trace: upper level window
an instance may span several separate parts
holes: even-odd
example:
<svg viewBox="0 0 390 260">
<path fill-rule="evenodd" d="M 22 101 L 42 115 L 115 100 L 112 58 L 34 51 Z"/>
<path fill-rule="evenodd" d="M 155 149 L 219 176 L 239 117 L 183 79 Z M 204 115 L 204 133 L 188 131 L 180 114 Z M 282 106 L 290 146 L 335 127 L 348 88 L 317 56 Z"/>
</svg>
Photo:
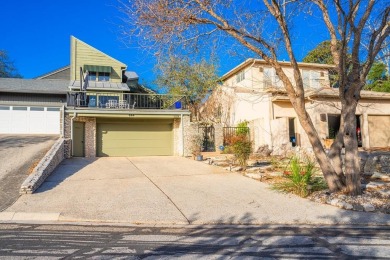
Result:
<svg viewBox="0 0 390 260">
<path fill-rule="evenodd" d="M 316 71 L 308 70 L 302 70 L 303 83 L 305 88 L 320 88 L 320 78 L 321 76 L 320 72 Z"/>
<path fill-rule="evenodd" d="M 96 72 L 90 71 L 92 72 L 88 72 L 89 81 L 96 81 L 97 72 Z"/>
<path fill-rule="evenodd" d="M 110 73 L 106 72 L 99 72 L 91 71 L 87 74 L 89 74 L 89 81 L 109 81 L 110 79 Z"/>
<path fill-rule="evenodd" d="M 110 73 L 106 72 L 99 72 L 98 75 L 98 81 L 109 81 L 110 79 Z"/>
<path fill-rule="evenodd" d="M 245 79 L 245 71 L 241 71 L 237 73 L 236 76 L 236 83 L 238 83 Z"/>
<path fill-rule="evenodd" d="M 269 68 L 265 67 L 263 70 L 263 76 L 264 88 L 270 88 L 281 87 L 282 85 L 282 83 L 277 74 L 274 68 Z"/>
</svg>

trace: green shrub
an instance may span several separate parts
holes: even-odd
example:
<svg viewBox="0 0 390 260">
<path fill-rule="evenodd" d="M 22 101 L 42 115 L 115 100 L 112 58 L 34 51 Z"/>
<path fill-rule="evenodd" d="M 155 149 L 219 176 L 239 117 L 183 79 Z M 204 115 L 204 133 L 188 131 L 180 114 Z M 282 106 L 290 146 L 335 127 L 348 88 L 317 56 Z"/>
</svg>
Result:
<svg viewBox="0 0 390 260">
<path fill-rule="evenodd" d="M 245 135 L 245 136 L 249 134 L 248 121 L 243 121 L 239 123 L 238 122 L 237 127 L 238 127 L 236 131 L 236 135 L 240 136 L 241 135 Z"/>
<path fill-rule="evenodd" d="M 293 156 L 290 160 L 289 166 L 285 172 L 284 172 L 286 180 L 282 182 L 273 184 L 273 189 L 284 192 L 293 193 L 299 196 L 304 197 L 308 196 L 311 192 L 324 189 L 327 187 L 324 181 L 321 177 L 314 177 L 315 169 L 315 162 L 307 157 L 302 163 L 298 156 Z"/>
<path fill-rule="evenodd" d="M 252 151 L 252 142 L 248 140 L 248 138 L 244 135 L 238 135 L 233 137 L 232 136 L 232 141 L 231 146 L 235 157 L 238 162 L 239 165 L 245 169 L 246 168 L 246 164 Z"/>
</svg>

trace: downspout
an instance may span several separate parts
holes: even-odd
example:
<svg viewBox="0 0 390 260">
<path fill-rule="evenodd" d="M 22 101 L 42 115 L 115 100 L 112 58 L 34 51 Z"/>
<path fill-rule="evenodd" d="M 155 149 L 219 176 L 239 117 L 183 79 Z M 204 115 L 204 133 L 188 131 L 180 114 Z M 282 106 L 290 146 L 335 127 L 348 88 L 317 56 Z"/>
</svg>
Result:
<svg viewBox="0 0 390 260">
<path fill-rule="evenodd" d="M 65 138 L 65 113 L 64 109 L 65 111 L 65 107 L 63 104 L 62 109 L 62 138 Z"/>
<path fill-rule="evenodd" d="M 185 141 L 184 143 L 184 125 L 183 118 L 183 114 L 181 114 L 181 125 L 182 141 L 182 154 L 183 158 L 185 156 L 184 151 L 185 153 L 184 145 Z"/>
<path fill-rule="evenodd" d="M 74 120 L 77 115 L 77 113 L 74 113 L 72 118 L 71 116 L 71 127 L 70 125 L 71 129 L 71 152 L 72 152 L 71 156 L 73 156 L 74 149 L 73 140 L 73 124 Z"/>
</svg>

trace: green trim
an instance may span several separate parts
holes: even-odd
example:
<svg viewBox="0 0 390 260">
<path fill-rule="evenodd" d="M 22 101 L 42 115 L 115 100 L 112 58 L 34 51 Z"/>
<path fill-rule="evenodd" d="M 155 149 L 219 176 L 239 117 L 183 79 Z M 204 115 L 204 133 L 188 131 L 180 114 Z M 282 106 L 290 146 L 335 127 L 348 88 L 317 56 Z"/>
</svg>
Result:
<svg viewBox="0 0 390 260">
<path fill-rule="evenodd" d="M 107 66 L 91 65 L 84 65 L 84 71 L 89 71 L 100 72 L 104 72 L 111 73 L 112 68 L 110 67 L 112 66 Z"/>
</svg>

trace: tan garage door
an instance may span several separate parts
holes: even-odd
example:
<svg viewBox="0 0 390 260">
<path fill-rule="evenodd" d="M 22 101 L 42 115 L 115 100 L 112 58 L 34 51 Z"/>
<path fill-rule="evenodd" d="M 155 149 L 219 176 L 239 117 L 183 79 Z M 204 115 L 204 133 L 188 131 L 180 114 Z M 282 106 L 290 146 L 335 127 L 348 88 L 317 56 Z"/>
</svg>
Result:
<svg viewBox="0 0 390 260">
<path fill-rule="evenodd" d="M 97 156 L 148 156 L 173 155 L 173 133 L 172 129 L 173 124 L 172 120 L 137 120 L 139 121 L 116 122 L 98 122 L 97 127 Z"/>
<path fill-rule="evenodd" d="M 390 146 L 390 116 L 368 116 L 369 136 L 369 141 L 370 147 L 386 147 Z"/>
</svg>

